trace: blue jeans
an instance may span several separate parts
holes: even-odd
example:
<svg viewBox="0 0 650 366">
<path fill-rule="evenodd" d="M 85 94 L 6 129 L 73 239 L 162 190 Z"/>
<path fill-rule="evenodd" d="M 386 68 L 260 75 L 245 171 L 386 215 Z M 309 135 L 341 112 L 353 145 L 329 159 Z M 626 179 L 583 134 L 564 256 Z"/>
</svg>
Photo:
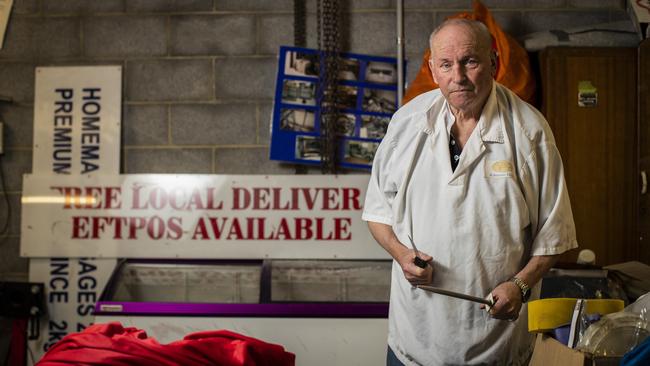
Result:
<svg viewBox="0 0 650 366">
<path fill-rule="evenodd" d="M 387 352 L 386 366 L 404 366 L 404 364 L 398 359 L 393 351 L 390 347 L 388 347 Z"/>
</svg>

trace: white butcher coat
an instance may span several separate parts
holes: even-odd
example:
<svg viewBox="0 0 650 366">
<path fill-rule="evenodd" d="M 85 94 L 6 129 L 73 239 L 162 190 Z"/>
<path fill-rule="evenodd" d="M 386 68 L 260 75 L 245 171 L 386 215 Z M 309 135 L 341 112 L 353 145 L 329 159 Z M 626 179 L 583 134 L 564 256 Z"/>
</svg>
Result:
<svg viewBox="0 0 650 366">
<path fill-rule="evenodd" d="M 375 156 L 362 219 L 391 225 L 399 240 L 408 247 L 410 233 L 419 250 L 433 256 L 434 277 L 431 285 L 478 296 L 487 296 L 494 287 L 510 278 L 526 265 L 531 256 L 559 254 L 577 246 L 575 229 L 560 156 L 550 128 L 541 114 L 506 88 L 495 82 L 478 123 L 463 149 L 458 166 L 452 173 L 450 162 L 449 136 L 445 121 L 452 117 L 446 102 L 439 89 L 422 94 L 397 111 Z M 405 278 L 399 265 L 394 260 L 391 287 L 388 343 L 402 362 L 409 365 L 521 364 L 529 355 L 533 338 L 527 331 L 527 306 L 523 305 L 518 321 L 512 322 L 492 318 L 475 303 L 426 292 L 412 287 Z M 533 298 L 539 294 L 539 285 L 533 289 Z"/>
</svg>

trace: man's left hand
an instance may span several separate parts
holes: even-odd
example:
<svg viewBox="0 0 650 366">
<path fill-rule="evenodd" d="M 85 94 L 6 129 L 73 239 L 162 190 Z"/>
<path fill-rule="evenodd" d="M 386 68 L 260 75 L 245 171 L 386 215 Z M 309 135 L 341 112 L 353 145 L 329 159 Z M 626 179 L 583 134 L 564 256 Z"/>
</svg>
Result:
<svg viewBox="0 0 650 366">
<path fill-rule="evenodd" d="M 493 289 L 491 293 L 495 303 L 491 308 L 489 312 L 494 318 L 513 321 L 517 319 L 522 305 L 522 298 L 521 291 L 517 285 L 510 281 L 502 283 Z M 486 305 L 482 305 L 483 309 Z"/>
</svg>

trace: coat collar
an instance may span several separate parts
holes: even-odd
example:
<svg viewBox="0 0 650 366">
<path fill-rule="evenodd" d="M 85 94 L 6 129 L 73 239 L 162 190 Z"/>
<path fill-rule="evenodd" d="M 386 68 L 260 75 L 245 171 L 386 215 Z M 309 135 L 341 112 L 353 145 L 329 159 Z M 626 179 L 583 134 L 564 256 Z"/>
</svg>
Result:
<svg viewBox="0 0 650 366">
<path fill-rule="evenodd" d="M 492 89 L 483 109 L 480 119 L 476 127 L 482 141 L 487 142 L 504 143 L 503 128 L 503 121 L 501 116 L 497 98 L 497 83 L 493 81 Z M 420 127 L 423 132 L 432 136 L 441 131 L 446 131 L 445 114 L 450 113 L 448 104 L 444 97 L 440 94 L 439 98 L 435 98 L 429 107 L 425 110 L 426 120 L 424 118 Z"/>
<path fill-rule="evenodd" d="M 477 127 L 479 131 L 482 141 L 489 142 L 504 143 L 503 128 L 503 124 L 504 122 L 501 115 L 496 92 L 497 83 L 493 82 L 492 90 L 484 107 L 480 118 Z"/>
</svg>

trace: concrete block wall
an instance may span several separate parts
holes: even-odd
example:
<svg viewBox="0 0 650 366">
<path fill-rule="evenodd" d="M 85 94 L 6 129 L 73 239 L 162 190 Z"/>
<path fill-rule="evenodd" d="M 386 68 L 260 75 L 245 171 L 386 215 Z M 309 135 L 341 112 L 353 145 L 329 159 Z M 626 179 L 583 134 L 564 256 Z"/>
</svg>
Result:
<svg viewBox="0 0 650 366">
<path fill-rule="evenodd" d="M 0 194 L 0 229 L 8 219 L 8 232 L 0 241 L 0 279 L 15 278 L 26 279 L 28 261 L 18 256 L 22 174 L 31 172 L 33 122 L 34 70 L 36 66 L 117 64 L 123 66 L 122 173 L 267 174 L 294 174 L 295 166 L 268 161 L 269 121 L 273 99 L 278 47 L 293 43 L 293 0 L 15 0 L 0 59 L 0 95 L 13 98 L 13 104 L 0 104 L 0 117 L 5 124 L 4 155 L 0 157 L 6 192 Z M 562 28 L 627 19 L 624 0 L 484 0 L 504 29 L 516 37 L 535 31 Z M 395 0 L 340 0 L 343 11 L 343 44 L 348 52 L 395 56 Z M 407 80 L 412 79 L 418 70 L 430 31 L 445 17 L 471 8 L 471 0 L 405 0 L 406 53 L 410 61 Z M 307 0 L 307 47 L 316 48 L 316 0 Z M 7 218 L 5 197 L 11 212 Z"/>
</svg>

